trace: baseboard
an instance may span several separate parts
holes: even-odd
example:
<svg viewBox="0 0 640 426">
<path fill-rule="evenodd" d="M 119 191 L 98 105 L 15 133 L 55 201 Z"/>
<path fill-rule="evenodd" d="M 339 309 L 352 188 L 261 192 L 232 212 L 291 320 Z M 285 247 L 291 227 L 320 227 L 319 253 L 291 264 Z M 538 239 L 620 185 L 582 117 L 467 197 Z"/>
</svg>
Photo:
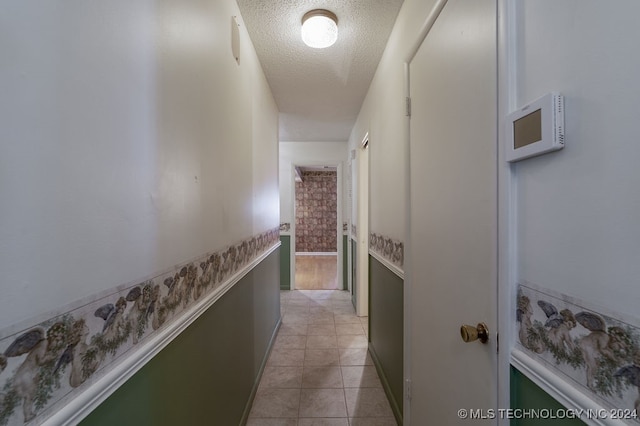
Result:
<svg viewBox="0 0 640 426">
<path fill-rule="evenodd" d="M 295 255 L 298 256 L 337 256 L 338 252 L 296 252 Z"/>
<path fill-rule="evenodd" d="M 262 361 L 252 389 L 248 400 L 242 415 L 240 423 L 240 426 L 244 426 L 248 421 L 250 413 L 258 388 L 268 360 L 272 349 L 276 339 L 279 329 L 282 323 L 282 318 L 279 319 L 273 332 L 268 345 L 268 348 Z"/>
<path fill-rule="evenodd" d="M 376 369 L 386 395 L 389 401 L 392 411 L 397 422 L 399 426 L 403 426 L 403 413 L 398 402 L 391 391 L 391 388 L 389 382 L 383 369 L 380 361 L 371 342 L 370 341 L 368 348 L 373 362 Z"/>
</svg>

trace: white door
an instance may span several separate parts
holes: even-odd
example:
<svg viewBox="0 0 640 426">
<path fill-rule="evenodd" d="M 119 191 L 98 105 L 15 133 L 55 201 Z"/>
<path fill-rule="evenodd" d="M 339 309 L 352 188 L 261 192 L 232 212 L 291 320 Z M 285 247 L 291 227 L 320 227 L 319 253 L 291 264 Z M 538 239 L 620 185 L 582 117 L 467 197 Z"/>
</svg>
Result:
<svg viewBox="0 0 640 426">
<path fill-rule="evenodd" d="M 357 213 L 358 217 L 356 254 L 357 264 L 355 296 L 355 308 L 357 316 L 368 316 L 369 288 L 369 272 L 368 268 L 369 264 L 369 150 L 368 148 L 369 140 L 368 132 L 357 151 L 358 167 L 358 190 Z"/>
<path fill-rule="evenodd" d="M 409 273 L 411 297 L 409 303 L 410 336 L 409 363 L 412 396 L 407 414 L 411 425 L 466 425 L 478 423 L 465 417 L 491 416 L 486 410 L 497 407 L 497 355 L 496 350 L 497 302 L 497 139 L 496 0 L 448 0 L 410 65 L 411 120 L 410 141 L 410 202 Z M 462 324 L 476 325 L 481 322 L 488 326 L 490 337 L 486 345 L 477 341 L 464 344 L 459 331 Z M 483 420 L 481 424 L 494 424 L 498 421 Z M 481 411 L 458 411 L 465 409 L 485 409 Z"/>
</svg>

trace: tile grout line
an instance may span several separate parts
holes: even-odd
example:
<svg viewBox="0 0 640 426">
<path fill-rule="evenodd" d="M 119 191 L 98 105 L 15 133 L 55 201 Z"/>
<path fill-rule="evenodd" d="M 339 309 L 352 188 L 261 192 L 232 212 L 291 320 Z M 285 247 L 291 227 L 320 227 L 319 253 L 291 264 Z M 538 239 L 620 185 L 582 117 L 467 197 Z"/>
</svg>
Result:
<svg viewBox="0 0 640 426">
<path fill-rule="evenodd" d="M 344 336 L 361 336 L 363 331 L 365 338 L 368 333 L 359 316 L 359 322 L 346 322 L 337 324 L 335 320 L 337 314 L 350 314 L 345 309 L 345 303 L 348 307 L 348 298 L 341 299 L 335 298 L 330 295 L 329 297 L 322 297 L 315 299 L 307 295 L 306 300 L 316 303 L 305 303 L 307 309 L 304 310 L 306 315 L 301 315 L 299 324 L 295 319 L 289 325 L 304 324 L 304 334 L 297 330 L 292 330 L 291 336 L 305 336 L 305 341 L 302 360 L 301 376 L 299 386 L 294 389 L 299 389 L 297 401 L 298 405 L 296 422 L 299 424 L 301 419 L 302 399 L 302 392 L 305 390 L 304 385 L 304 377 L 305 369 L 310 368 L 331 367 L 331 365 L 321 366 L 307 366 L 307 350 L 323 350 L 323 348 L 309 348 L 309 327 L 313 325 L 322 325 L 327 323 L 310 320 L 310 310 L 315 307 L 319 309 L 315 312 L 319 314 L 328 310 L 332 312 L 332 320 L 331 324 L 336 340 L 336 348 L 335 348 L 337 359 L 336 367 L 338 368 L 339 376 L 342 382 L 343 398 L 343 402 L 345 406 L 345 417 L 331 417 L 329 418 L 345 419 L 347 425 L 352 425 L 346 394 L 347 389 L 345 380 L 344 367 L 352 368 L 360 367 L 363 376 L 367 366 L 367 362 L 368 352 L 366 348 L 352 347 L 345 342 L 346 347 L 342 348 L 337 341 L 338 335 L 338 326 L 342 324 L 342 328 L 347 330 L 356 328 L 351 324 L 358 324 L 360 332 L 355 334 L 344 334 Z M 283 321 L 288 312 L 291 315 L 298 315 L 289 311 L 289 307 L 301 307 L 300 301 L 305 299 L 293 298 L 289 295 L 281 299 L 281 303 Z M 342 352 L 347 352 L 350 350 L 364 350 L 364 359 L 360 360 L 356 359 L 354 364 L 353 360 L 349 365 L 343 364 Z M 298 303 L 291 305 L 292 300 L 298 300 Z M 311 389 L 325 389 L 324 387 L 308 388 Z M 281 334 L 281 329 L 278 333 L 278 338 Z M 260 419 L 269 419 L 267 416 Z M 334 348 L 326 348 L 330 350 Z M 288 334 L 281 336 L 288 336 Z"/>
</svg>

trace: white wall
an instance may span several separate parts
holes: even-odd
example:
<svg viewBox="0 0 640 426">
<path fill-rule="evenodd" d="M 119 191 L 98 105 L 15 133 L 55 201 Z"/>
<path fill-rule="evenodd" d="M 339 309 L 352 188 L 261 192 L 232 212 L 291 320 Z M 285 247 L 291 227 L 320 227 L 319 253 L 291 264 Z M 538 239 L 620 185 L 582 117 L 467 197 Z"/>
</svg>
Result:
<svg viewBox="0 0 640 426">
<path fill-rule="evenodd" d="M 640 229 L 636 222 L 640 205 L 640 174 L 635 163 L 640 154 L 635 119 L 640 91 L 637 81 L 640 69 L 640 58 L 633 54 L 640 32 L 631 22 L 640 10 L 638 1 L 628 0 L 616 3 L 616 7 L 594 0 L 582 1 L 525 0 L 519 7 L 515 98 L 518 105 L 525 104 L 550 91 L 557 90 L 565 94 L 567 146 L 563 151 L 518 163 L 515 167 L 518 197 L 518 278 L 598 303 L 623 312 L 634 312 L 640 300 L 640 293 L 629 291 L 640 276 Z M 406 138 L 403 80 L 403 62 L 435 1 L 405 0 L 349 141 L 349 149 L 355 149 L 368 130 L 370 138 L 370 160 L 371 200 L 370 231 L 404 240 L 405 197 L 404 186 L 405 154 L 403 142 Z"/>
<path fill-rule="evenodd" d="M 345 175 L 347 166 L 347 143 L 346 142 L 280 142 L 279 146 L 280 194 L 280 223 L 292 223 L 293 200 L 292 175 L 292 165 L 336 165 L 342 162 L 343 168 L 343 176 Z M 343 180 L 343 222 L 348 221 L 348 206 L 349 204 L 345 177 Z"/>
<path fill-rule="evenodd" d="M 253 147 L 253 234 L 257 234 L 267 229 L 278 227 L 280 222 L 279 153 L 279 146 L 278 141 L 279 135 L 277 115 L 275 121 L 272 113 L 278 110 L 265 77 L 261 72 L 254 72 L 254 76 L 251 80 L 255 87 L 252 91 L 253 95 L 253 133 L 252 137 Z M 256 64 L 256 71 L 260 66 Z"/>
<path fill-rule="evenodd" d="M 607 308 L 612 311 L 637 316 L 640 294 L 638 283 L 640 276 L 640 186 L 638 124 L 640 57 L 636 54 L 640 31 L 636 23 L 640 10 L 640 3 L 634 0 L 620 1 L 614 5 L 595 0 L 528 0 L 522 2 L 518 13 L 517 104 L 523 105 L 552 90 L 560 91 L 565 97 L 566 148 L 561 151 L 519 163 L 515 167 L 518 197 L 518 278 Z"/>
<path fill-rule="evenodd" d="M 240 15 L 235 0 L 176 2 L 144 0 L 133 3 L 121 0 L 83 4 L 56 1 L 41 3 L 7 0 L 0 7 L 0 52 L 3 64 L 0 70 L 0 265 L 1 272 L 0 328 L 54 309 L 81 298 L 138 279 L 278 225 L 277 176 L 277 109 L 245 29 L 241 27 L 241 61 L 238 67 L 231 53 L 231 15 Z"/>
<path fill-rule="evenodd" d="M 370 231 L 396 239 L 405 241 L 405 221 L 406 201 L 405 190 L 406 156 L 405 143 L 407 136 L 405 123 L 404 62 L 418 35 L 420 28 L 433 7 L 435 0 L 405 0 L 401 9 L 378 67 L 349 140 L 349 148 L 353 149 L 358 146 L 367 132 L 369 132 L 370 148 Z"/>
</svg>

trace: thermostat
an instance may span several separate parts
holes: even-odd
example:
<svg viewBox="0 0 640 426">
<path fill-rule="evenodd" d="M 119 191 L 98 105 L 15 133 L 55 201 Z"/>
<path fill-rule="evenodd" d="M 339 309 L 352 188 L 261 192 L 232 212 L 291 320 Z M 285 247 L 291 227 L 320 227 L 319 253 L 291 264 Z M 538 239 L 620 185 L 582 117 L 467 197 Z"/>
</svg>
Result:
<svg viewBox="0 0 640 426">
<path fill-rule="evenodd" d="M 564 148 L 564 104 L 563 96 L 558 93 L 553 92 L 547 94 L 514 112 L 508 115 L 506 120 L 507 132 L 506 160 L 511 163 Z"/>
</svg>

